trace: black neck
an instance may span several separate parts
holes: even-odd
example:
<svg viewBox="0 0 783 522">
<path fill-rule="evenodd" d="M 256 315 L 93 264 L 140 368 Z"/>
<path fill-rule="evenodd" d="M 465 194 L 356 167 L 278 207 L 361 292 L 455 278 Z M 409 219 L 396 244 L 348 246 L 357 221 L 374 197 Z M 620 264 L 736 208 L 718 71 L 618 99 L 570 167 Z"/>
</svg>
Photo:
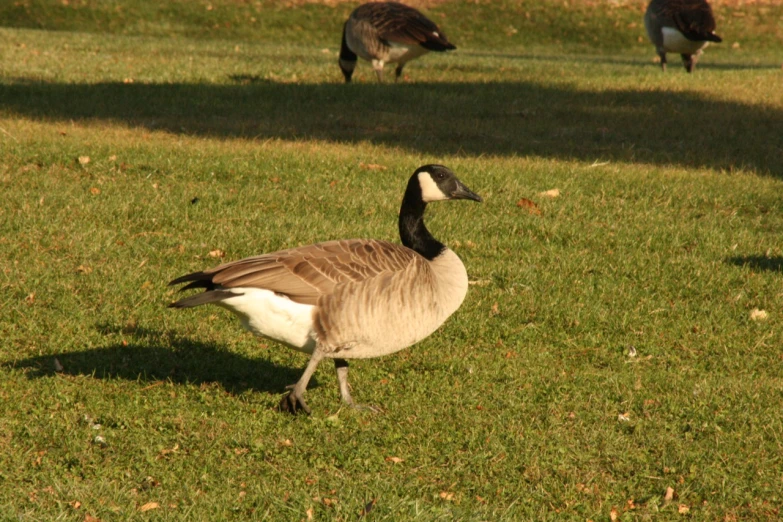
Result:
<svg viewBox="0 0 783 522">
<path fill-rule="evenodd" d="M 357 61 L 358 58 L 356 54 L 351 51 L 347 44 L 346 37 L 346 26 L 344 26 L 342 37 L 340 54 L 339 59 L 350 62 Z"/>
<path fill-rule="evenodd" d="M 434 238 L 425 226 L 423 217 L 427 204 L 422 201 L 421 189 L 417 177 L 413 176 L 409 183 L 402 202 L 399 218 L 399 229 L 401 240 L 404 246 L 412 249 L 427 259 L 432 260 L 443 252 L 445 246 Z"/>
</svg>

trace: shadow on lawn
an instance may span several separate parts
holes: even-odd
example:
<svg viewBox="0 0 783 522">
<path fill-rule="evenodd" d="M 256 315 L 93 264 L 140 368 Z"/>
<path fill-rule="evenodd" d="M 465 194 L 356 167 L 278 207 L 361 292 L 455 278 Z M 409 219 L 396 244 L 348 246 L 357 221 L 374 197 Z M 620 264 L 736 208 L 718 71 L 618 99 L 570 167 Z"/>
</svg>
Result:
<svg viewBox="0 0 783 522">
<path fill-rule="evenodd" d="M 751 255 L 749 256 L 739 256 L 728 258 L 726 262 L 739 266 L 746 266 L 753 270 L 758 271 L 763 270 L 777 272 L 783 272 L 783 257 L 777 256 L 768 257 L 764 255 Z"/>
<path fill-rule="evenodd" d="M 262 358 L 248 358 L 223 349 L 217 345 L 184 339 L 178 339 L 170 343 L 172 348 L 152 345 L 148 342 L 120 344 L 74 352 L 34 357 L 5 363 L 0 366 L 29 369 L 27 376 L 32 379 L 55 374 L 55 357 L 62 367 L 61 373 L 68 375 L 87 375 L 102 379 L 115 379 L 138 380 L 154 382 L 164 380 L 182 384 L 218 383 L 230 393 L 240 393 L 249 389 L 272 394 L 283 393 L 285 386 L 296 382 L 301 374 L 301 368 L 283 367 Z M 150 333 L 153 339 L 159 337 L 154 333 Z M 315 387 L 317 382 L 313 381 L 310 387 Z"/>
<path fill-rule="evenodd" d="M 648 90 L 575 91 L 567 86 L 543 85 L 531 82 L 506 83 L 300 84 L 277 83 L 248 74 L 234 76 L 235 84 L 59 84 L 12 78 L 0 87 L 0 111 L 25 117 L 56 121 L 97 120 L 183 134 L 254 139 L 311 139 L 347 143 L 368 142 L 403 148 L 435 156 L 448 154 L 536 156 L 569 160 L 638 162 L 730 171 L 742 167 L 783 178 L 783 150 L 780 139 L 781 109 L 710 99 L 697 93 Z"/>
</svg>

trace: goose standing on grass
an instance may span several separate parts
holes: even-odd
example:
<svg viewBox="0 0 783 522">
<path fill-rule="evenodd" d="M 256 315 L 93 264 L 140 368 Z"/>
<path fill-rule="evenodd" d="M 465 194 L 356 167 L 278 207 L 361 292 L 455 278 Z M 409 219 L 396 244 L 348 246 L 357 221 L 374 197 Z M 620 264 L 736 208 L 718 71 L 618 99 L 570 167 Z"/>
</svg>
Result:
<svg viewBox="0 0 783 522">
<path fill-rule="evenodd" d="M 370 61 L 379 81 L 382 82 L 383 68 L 386 63 L 398 63 L 395 74 L 398 80 L 406 63 L 430 51 L 441 52 L 456 49 L 437 25 L 414 8 L 395 2 L 372 2 L 361 5 L 354 10 L 344 25 L 339 62 L 346 84 L 350 82 L 357 60 L 357 56 Z"/>
<path fill-rule="evenodd" d="M 720 43 L 722 39 L 715 34 L 716 23 L 710 6 L 706 0 L 652 0 L 647 8 L 644 19 L 646 30 L 660 57 L 662 69 L 666 71 L 666 52 L 680 53 L 687 73 L 692 72 L 703 49 L 710 42 Z"/>
<path fill-rule="evenodd" d="M 183 276 L 171 281 L 170 285 L 189 283 L 181 289 L 202 288 L 206 291 L 170 304 L 175 308 L 186 308 L 212 303 L 233 311 L 247 329 L 258 335 L 278 341 L 311 356 L 302 376 L 280 403 L 280 410 L 296 413 L 299 409 L 310 412 L 303 396 L 310 379 L 322 358 L 334 359 L 341 398 L 349 405 L 354 405 L 347 380 L 348 359 L 377 357 L 397 352 L 427 337 L 442 325 L 460 306 L 467 292 L 468 280 L 464 265 L 456 254 L 434 238 L 424 225 L 423 215 L 428 203 L 441 200 L 466 199 L 482 202 L 482 198 L 470 190 L 444 165 L 426 165 L 417 169 L 409 180 L 400 208 L 399 229 L 402 245 L 369 239 L 331 241 L 247 258 Z"/>
</svg>

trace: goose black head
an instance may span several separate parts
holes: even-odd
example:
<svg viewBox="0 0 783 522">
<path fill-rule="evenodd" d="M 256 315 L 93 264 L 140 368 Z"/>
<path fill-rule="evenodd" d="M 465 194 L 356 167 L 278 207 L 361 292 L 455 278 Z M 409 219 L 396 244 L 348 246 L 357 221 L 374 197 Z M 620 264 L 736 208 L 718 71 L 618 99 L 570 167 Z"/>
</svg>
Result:
<svg viewBox="0 0 783 522">
<path fill-rule="evenodd" d="M 421 194 L 421 202 L 427 203 L 437 201 L 456 199 L 467 199 L 479 202 L 483 201 L 481 197 L 472 191 L 460 181 L 450 169 L 442 165 L 432 164 L 420 167 L 415 171 L 414 176 L 417 179 Z"/>
</svg>

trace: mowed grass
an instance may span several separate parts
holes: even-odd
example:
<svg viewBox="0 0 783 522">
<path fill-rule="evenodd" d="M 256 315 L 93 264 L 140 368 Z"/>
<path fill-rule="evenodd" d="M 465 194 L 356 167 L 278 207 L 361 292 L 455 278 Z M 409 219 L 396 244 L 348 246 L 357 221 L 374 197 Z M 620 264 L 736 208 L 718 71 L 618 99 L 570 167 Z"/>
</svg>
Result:
<svg viewBox="0 0 783 522">
<path fill-rule="evenodd" d="M 303 520 L 778 519 L 783 498 L 783 358 L 781 329 L 783 253 L 783 91 L 782 86 L 780 5 L 724 6 L 718 13 L 724 44 L 708 48 L 694 74 L 687 76 L 673 55 L 668 73 L 661 73 L 641 26 L 642 5 L 444 2 L 428 10 L 460 48 L 454 54 L 427 56 L 407 66 L 405 83 L 378 85 L 367 63 L 360 63 L 355 84 L 343 85 L 336 64 L 340 22 L 353 7 L 229 2 L 137 2 L 133 8 L 100 2 L 27 1 L 4 7 L 0 48 L 0 520 Z M 307 395 L 314 415 L 291 417 L 274 411 L 286 385 L 297 381 L 307 357 L 245 333 L 233 317 L 216 307 L 176 312 L 165 307 L 177 296 L 165 283 L 179 275 L 245 256 L 329 239 L 363 237 L 396 240 L 397 209 L 408 175 L 426 162 L 445 163 L 486 200 L 483 205 L 459 202 L 430 205 L 428 227 L 462 257 L 473 283 L 463 306 L 434 336 L 395 356 L 352 363 L 350 377 L 356 400 L 383 408 L 376 414 L 341 408 L 333 368 L 323 363 Z"/>
</svg>

